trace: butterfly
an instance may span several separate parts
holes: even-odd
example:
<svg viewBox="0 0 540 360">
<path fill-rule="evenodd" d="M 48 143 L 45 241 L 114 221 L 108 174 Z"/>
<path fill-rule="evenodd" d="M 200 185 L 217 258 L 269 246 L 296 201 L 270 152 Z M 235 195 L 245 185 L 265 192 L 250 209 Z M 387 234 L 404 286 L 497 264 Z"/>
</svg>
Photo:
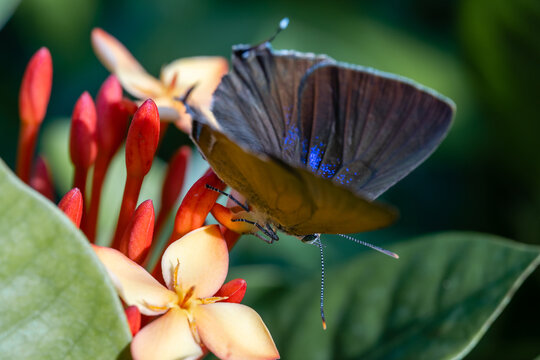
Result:
<svg viewBox="0 0 540 360">
<path fill-rule="evenodd" d="M 391 224 L 397 218 L 397 210 L 374 200 L 419 165 L 436 149 L 447 133 L 455 111 L 455 105 L 451 100 L 408 79 L 370 68 L 339 62 L 327 56 L 286 50 L 275 51 L 267 41 L 256 46 L 238 45 L 233 47 L 231 71 L 223 77 L 213 96 L 211 111 L 189 107 L 193 120 L 192 139 L 215 172 L 223 181 L 247 199 L 251 209 L 245 216 L 272 238 L 273 228 L 300 237 L 313 238 L 313 234 L 328 233 L 355 233 L 377 229 Z"/>
</svg>

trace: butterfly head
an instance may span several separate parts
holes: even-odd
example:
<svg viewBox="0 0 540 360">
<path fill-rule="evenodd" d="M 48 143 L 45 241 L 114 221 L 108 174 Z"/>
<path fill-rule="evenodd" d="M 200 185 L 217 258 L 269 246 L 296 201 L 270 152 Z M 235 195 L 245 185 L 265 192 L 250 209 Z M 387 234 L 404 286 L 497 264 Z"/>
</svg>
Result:
<svg viewBox="0 0 540 360">
<path fill-rule="evenodd" d="M 304 236 L 300 236 L 299 238 L 303 243 L 310 244 L 315 244 L 320 241 L 321 234 L 320 233 L 316 233 L 314 234 L 306 235 Z"/>
</svg>

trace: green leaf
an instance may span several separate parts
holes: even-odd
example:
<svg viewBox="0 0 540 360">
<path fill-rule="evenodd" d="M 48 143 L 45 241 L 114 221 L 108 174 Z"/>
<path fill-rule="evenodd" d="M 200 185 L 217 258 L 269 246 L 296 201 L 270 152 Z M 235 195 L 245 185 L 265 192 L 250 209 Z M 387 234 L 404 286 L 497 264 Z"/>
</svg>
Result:
<svg viewBox="0 0 540 360">
<path fill-rule="evenodd" d="M 323 332 L 319 315 L 318 287 L 320 279 L 315 279 L 293 289 L 272 306 L 271 314 L 262 314 L 275 338 L 283 359 L 439 359 L 460 358 L 471 350 L 505 306 L 521 283 L 536 267 L 540 260 L 538 248 L 513 242 L 489 235 L 466 233 L 445 233 L 418 238 L 392 246 L 391 250 L 401 255 L 398 261 L 373 251 L 367 252 L 338 269 L 328 268 L 325 310 L 329 329 Z"/>
<path fill-rule="evenodd" d="M 4 163 L 0 161 L 0 353 L 2 358 L 11 359 L 109 359 L 129 357 L 128 345 L 131 338 L 123 310 L 106 272 L 97 259 L 84 236 L 53 204 L 24 185 L 8 170 Z"/>
</svg>

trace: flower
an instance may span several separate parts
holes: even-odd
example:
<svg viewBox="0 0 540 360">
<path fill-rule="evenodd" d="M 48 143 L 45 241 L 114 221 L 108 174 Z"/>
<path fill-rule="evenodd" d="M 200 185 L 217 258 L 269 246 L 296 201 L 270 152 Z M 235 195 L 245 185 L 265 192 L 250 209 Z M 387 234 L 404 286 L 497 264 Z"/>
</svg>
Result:
<svg viewBox="0 0 540 360">
<path fill-rule="evenodd" d="M 114 249 L 94 246 L 96 253 L 107 269 L 120 295 L 128 306 L 135 305 L 142 314 L 152 316 L 163 315 L 140 330 L 132 341 L 131 350 L 134 359 L 195 359 L 203 354 L 202 344 L 221 359 L 277 359 L 279 355 L 268 329 L 255 311 L 242 304 L 223 302 L 227 297 L 215 296 L 226 278 L 229 260 L 227 246 L 217 225 L 210 225 L 194 230 L 170 245 L 164 253 L 161 264 L 164 279 L 167 287 L 163 286 L 141 267 Z"/>
<path fill-rule="evenodd" d="M 101 62 L 109 71 L 117 76 L 125 90 L 138 99 L 143 100 L 150 98 L 158 105 L 160 118 L 165 121 L 174 121 L 182 131 L 189 133 L 191 128 L 191 118 L 186 112 L 183 104 L 175 99 L 185 94 L 191 87 L 196 86 L 190 96 L 190 102 L 200 108 L 209 108 L 213 91 L 217 88 L 222 76 L 228 72 L 228 63 L 223 57 L 206 57 L 202 56 L 179 59 L 163 67 L 159 79 L 151 76 L 133 56 L 126 47 L 115 38 L 100 28 L 94 28 L 91 37 L 94 50 Z"/>
<path fill-rule="evenodd" d="M 23 182 L 28 183 L 30 179 L 35 147 L 40 126 L 45 116 L 50 97 L 52 85 L 52 58 L 48 48 L 42 47 L 33 55 L 27 66 L 23 77 L 19 95 L 19 111 L 21 123 L 17 155 L 16 173 Z"/>
</svg>

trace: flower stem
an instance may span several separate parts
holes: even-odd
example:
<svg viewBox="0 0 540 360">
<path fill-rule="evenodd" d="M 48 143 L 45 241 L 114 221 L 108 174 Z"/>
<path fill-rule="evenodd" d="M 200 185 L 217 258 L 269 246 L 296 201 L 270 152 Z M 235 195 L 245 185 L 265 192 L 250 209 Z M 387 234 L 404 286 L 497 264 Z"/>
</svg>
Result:
<svg viewBox="0 0 540 360">
<path fill-rule="evenodd" d="M 40 124 L 30 124 L 22 122 L 19 137 L 16 170 L 18 176 L 24 183 L 29 183 L 33 157 L 35 149 L 37 137 L 39 130 Z"/>
<path fill-rule="evenodd" d="M 78 188 L 82 194 L 82 198 L 85 199 L 85 193 L 86 185 L 88 170 L 87 168 L 75 166 L 73 186 L 72 188 Z"/>
<path fill-rule="evenodd" d="M 136 177 L 127 175 L 122 202 L 115 233 L 113 238 L 111 248 L 119 249 L 122 236 L 131 218 L 136 207 L 142 183 L 144 177 Z"/>
<path fill-rule="evenodd" d="M 95 163 L 92 181 L 91 199 L 89 209 L 83 221 L 82 229 L 88 239 L 91 243 L 95 242 L 96 233 L 101 194 L 104 181 L 111 159 L 109 156 L 100 156 L 99 153 Z"/>
</svg>

